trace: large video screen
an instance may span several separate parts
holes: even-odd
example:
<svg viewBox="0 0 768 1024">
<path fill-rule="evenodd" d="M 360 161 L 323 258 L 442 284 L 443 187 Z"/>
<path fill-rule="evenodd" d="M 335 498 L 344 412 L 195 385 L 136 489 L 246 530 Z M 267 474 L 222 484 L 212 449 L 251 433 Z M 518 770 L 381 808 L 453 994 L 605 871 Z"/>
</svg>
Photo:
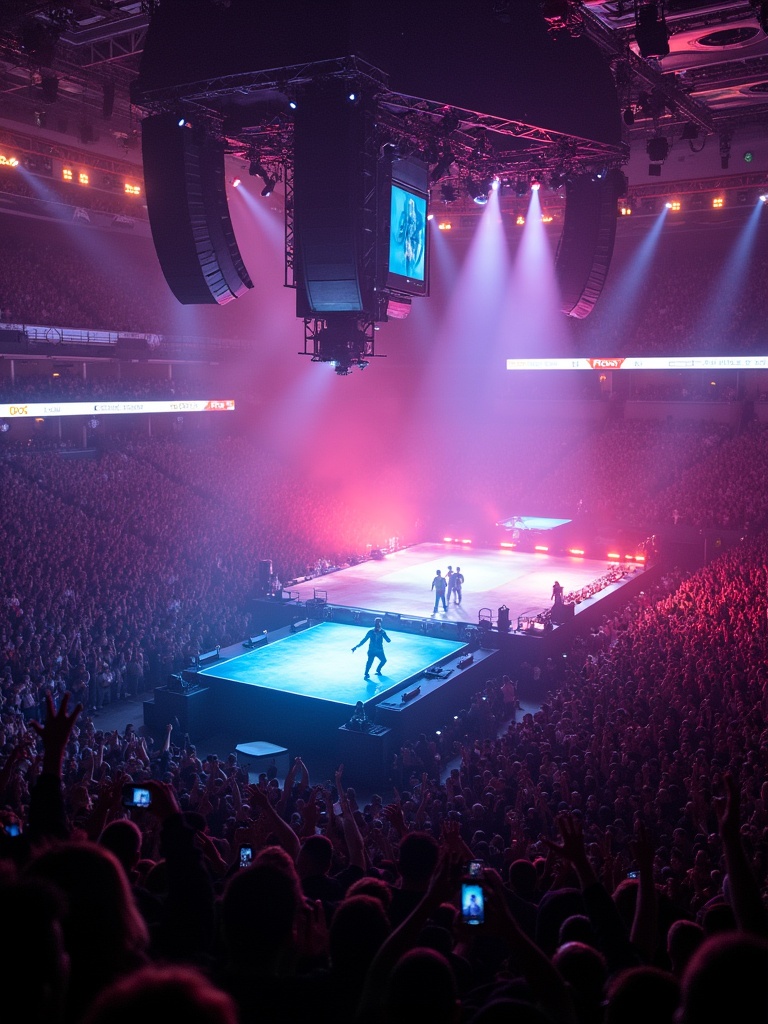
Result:
<svg viewBox="0 0 768 1024">
<path fill-rule="evenodd" d="M 393 180 L 391 184 L 390 201 L 390 229 L 388 271 L 388 286 L 410 294 L 425 294 L 427 290 L 427 197 Z"/>
</svg>

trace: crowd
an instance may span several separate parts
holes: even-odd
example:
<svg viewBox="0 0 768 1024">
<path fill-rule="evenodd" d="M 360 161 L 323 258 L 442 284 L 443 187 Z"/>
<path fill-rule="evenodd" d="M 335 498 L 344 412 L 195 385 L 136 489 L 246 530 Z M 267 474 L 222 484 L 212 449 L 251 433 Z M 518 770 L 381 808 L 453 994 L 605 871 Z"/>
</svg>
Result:
<svg viewBox="0 0 768 1024">
<path fill-rule="evenodd" d="M 768 299 L 763 283 L 768 275 L 768 255 L 763 247 L 752 252 L 734 287 L 727 279 L 717 287 L 731 256 L 728 240 L 714 229 L 701 231 L 706 244 L 697 244 L 696 235 L 663 234 L 650 265 L 628 299 L 622 280 L 634 254 L 617 250 L 604 293 L 589 317 L 572 323 L 573 352 L 587 357 L 616 356 L 759 354 L 765 352 Z M 0 237 L 0 312 L 8 322 L 96 329 L 179 333 L 173 300 L 162 277 L 150 239 L 93 231 L 81 224 L 54 227 L 25 218 L 6 218 Z M 248 325 L 229 315 L 222 333 L 222 316 L 210 320 L 205 308 L 196 310 L 197 333 L 249 337 Z M 54 184 L 69 201 L 94 202 L 95 192 Z M 596 386 L 585 378 L 577 383 L 577 390 L 594 396 Z M 536 378 L 529 384 L 532 392 L 540 382 Z M 711 397 L 718 389 L 707 389 Z"/>
<path fill-rule="evenodd" d="M 701 233 L 706 243 L 697 245 L 696 234 L 675 235 L 672 231 L 662 234 L 652 260 L 629 296 L 622 288 L 622 276 L 628 261 L 631 267 L 632 254 L 615 253 L 604 293 L 590 316 L 575 326 L 574 334 L 582 356 L 623 356 L 692 354 L 702 356 L 713 355 L 761 353 L 765 351 L 768 298 L 762 285 L 768 271 L 768 255 L 764 247 L 751 251 L 738 272 L 736 286 L 726 272 L 733 257 L 726 240 L 714 229 Z"/>
<path fill-rule="evenodd" d="M 690 464 L 670 486 L 654 497 L 650 497 L 642 511 L 646 520 L 679 524 L 698 528 L 747 529 L 764 521 L 768 511 L 768 490 L 765 482 L 768 469 L 768 451 L 766 430 L 754 424 L 750 429 L 711 448 L 707 458 Z"/>
<path fill-rule="evenodd" d="M 35 199 L 42 199 L 46 202 L 81 208 L 125 217 L 147 219 L 146 207 L 140 198 L 127 195 L 120 190 L 121 178 L 112 175 L 109 187 L 116 190 L 111 192 L 92 185 L 84 186 L 74 181 L 59 180 L 54 177 L 41 176 L 36 189 L 24 179 L 17 170 L 3 167 L 0 170 L 0 192 Z M 107 177 L 103 172 L 96 172 L 96 176 Z"/>
<path fill-rule="evenodd" d="M 253 782 L 234 756 L 198 751 L 190 738 L 172 744 L 170 727 L 156 742 L 133 731 L 106 733 L 65 694 L 50 689 L 39 723 L 5 698 L 2 710 L 0 877 L 5 909 L 24 906 L 23 920 L 7 932 L 2 967 L 7 985 L 36 972 L 25 1013 L 34 1022 L 128 1020 L 141 1008 L 186 990 L 193 1020 L 254 1022 L 278 1011 L 289 1019 L 310 1013 L 332 1020 L 522 1020 L 593 1024 L 656 1019 L 696 1024 L 753 1011 L 768 997 L 768 639 L 765 604 L 768 539 L 763 535 L 689 576 L 672 572 L 577 643 L 561 665 L 516 666 L 515 681 L 524 689 L 537 669 L 549 691 L 539 711 L 518 716 L 514 682 L 490 679 L 439 746 L 423 734 L 403 751 L 392 791 L 360 798 L 341 765 L 333 781 L 320 782 L 298 757 L 284 780 L 272 769 Z M 13 677 L 15 642 L 4 637 L 2 672 Z M 70 692 L 79 679 L 73 668 L 61 673 Z M 22 941 L 35 935 L 34 957 Z"/>
<path fill-rule="evenodd" d="M 0 378 L 0 402 L 37 401 L 45 402 L 66 401 L 75 402 L 91 398 L 105 401 L 152 400 L 182 398 L 198 398 L 207 393 L 207 386 L 201 374 L 200 381 L 178 376 L 170 378 L 166 375 L 135 374 L 125 375 L 100 373 L 83 379 L 82 375 L 68 371 L 51 373 L 18 374 L 13 381 L 9 378 Z"/>
</svg>

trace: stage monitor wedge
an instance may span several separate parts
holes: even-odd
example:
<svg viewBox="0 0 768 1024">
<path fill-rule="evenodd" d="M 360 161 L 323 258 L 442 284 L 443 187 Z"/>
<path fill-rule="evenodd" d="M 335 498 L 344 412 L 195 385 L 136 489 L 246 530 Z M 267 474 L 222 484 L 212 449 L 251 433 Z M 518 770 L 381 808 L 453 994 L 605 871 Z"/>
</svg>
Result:
<svg viewBox="0 0 768 1024">
<path fill-rule="evenodd" d="M 181 304 L 224 304 L 242 295 L 253 286 L 239 251 L 230 219 L 226 193 L 223 143 L 209 134 L 206 130 L 182 123 L 176 115 L 164 114 L 147 118 L 142 123 L 142 146 L 147 207 L 153 240 L 163 274 L 173 294 Z"/>
</svg>

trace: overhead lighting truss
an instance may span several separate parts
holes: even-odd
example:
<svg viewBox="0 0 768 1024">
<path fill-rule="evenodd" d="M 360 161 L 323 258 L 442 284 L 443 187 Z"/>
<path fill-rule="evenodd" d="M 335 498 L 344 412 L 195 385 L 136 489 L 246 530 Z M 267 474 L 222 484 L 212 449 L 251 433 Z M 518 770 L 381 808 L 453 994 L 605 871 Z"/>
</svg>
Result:
<svg viewBox="0 0 768 1024">
<path fill-rule="evenodd" d="M 385 73 L 355 56 L 214 78 L 184 86 L 134 93 L 134 102 L 149 113 L 183 111 L 190 119 L 204 119 L 210 130 L 223 136 L 231 153 L 244 156 L 255 146 L 265 159 L 285 160 L 292 151 L 293 122 L 288 103 L 275 100 L 276 95 L 300 103 L 302 87 L 320 79 L 346 81 L 353 91 L 368 90 L 376 95 L 379 142 L 396 144 L 435 155 L 430 164 L 438 165 L 445 155 L 443 144 L 450 137 L 451 165 L 446 177 L 454 176 L 463 182 L 470 174 L 516 172 L 566 164 L 569 169 L 584 170 L 599 165 L 619 166 L 628 160 L 628 147 L 623 144 L 614 145 L 577 135 L 555 131 L 520 120 L 448 106 L 443 102 L 392 92 Z M 237 97 L 239 123 L 234 123 L 226 111 L 228 97 Z M 252 100 L 249 114 L 248 99 Z"/>
</svg>

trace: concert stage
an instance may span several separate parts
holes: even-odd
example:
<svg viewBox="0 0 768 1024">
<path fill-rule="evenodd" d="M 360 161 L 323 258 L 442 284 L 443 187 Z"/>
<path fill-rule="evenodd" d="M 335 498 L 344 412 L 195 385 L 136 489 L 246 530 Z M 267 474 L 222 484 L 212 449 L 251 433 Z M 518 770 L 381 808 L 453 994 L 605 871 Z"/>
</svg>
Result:
<svg viewBox="0 0 768 1024">
<path fill-rule="evenodd" d="M 478 624 L 481 610 L 489 608 L 495 623 L 499 607 L 508 607 L 513 628 L 521 616 L 534 615 L 551 607 L 553 582 L 558 579 L 567 594 L 586 587 L 608 571 L 609 561 L 574 556 L 504 549 L 475 550 L 465 545 L 424 543 L 386 554 L 381 560 L 374 559 L 330 573 L 296 585 L 289 592 L 300 606 L 318 596 L 330 606 L 362 609 L 411 617 L 431 617 L 434 601 L 431 585 L 437 569 L 445 575 L 448 565 L 460 569 L 465 579 L 461 605 L 450 604 L 446 613 L 439 611 L 436 618 L 441 621 Z"/>
<path fill-rule="evenodd" d="M 162 686 L 145 706 L 145 719 L 157 732 L 166 721 L 173 721 L 198 744 L 214 738 L 220 748 L 261 740 L 286 748 L 289 756 L 312 757 L 314 766 L 328 776 L 342 762 L 353 770 L 351 777 L 377 786 L 386 780 L 392 758 L 403 743 L 438 728 L 464 708 L 488 679 L 515 672 L 523 660 L 540 665 L 559 648 L 564 650 L 575 627 L 585 632 L 609 604 L 607 597 L 633 582 L 638 590 L 644 574 L 637 566 L 578 605 L 568 625 L 541 630 L 515 628 L 551 606 L 551 584 L 558 578 L 568 595 L 604 577 L 610 563 L 578 557 L 503 550 L 472 550 L 437 544 L 420 544 L 300 583 L 291 596 L 261 601 L 254 605 L 255 650 L 241 643 L 220 651 L 214 663 L 184 672 L 185 682 L 177 691 Z M 434 596 L 430 589 L 435 571 L 459 564 L 465 579 L 462 603 L 433 615 Z M 388 659 L 382 674 L 365 681 L 366 646 L 352 653 L 379 614 L 392 643 L 383 645 Z M 356 702 L 362 700 L 373 727 L 366 733 L 346 727 Z M 497 629 L 498 609 L 509 609 L 510 630 Z"/>
</svg>

